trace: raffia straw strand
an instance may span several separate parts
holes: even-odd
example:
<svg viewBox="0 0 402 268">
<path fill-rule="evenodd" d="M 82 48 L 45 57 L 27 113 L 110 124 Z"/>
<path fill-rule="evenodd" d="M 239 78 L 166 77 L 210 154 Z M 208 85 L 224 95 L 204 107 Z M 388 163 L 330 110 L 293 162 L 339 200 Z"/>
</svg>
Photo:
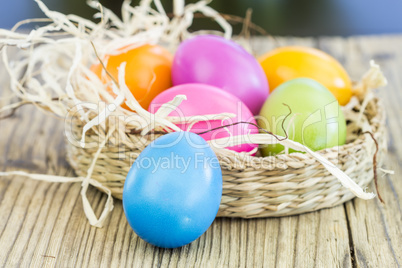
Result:
<svg viewBox="0 0 402 268">
<path fill-rule="evenodd" d="M 108 133 L 103 141 L 100 145 L 94 156 L 91 164 L 88 170 L 87 175 L 82 182 L 81 196 L 82 196 L 84 210 L 85 214 L 89 221 L 92 226 L 99 227 L 103 227 L 104 222 L 109 213 L 113 210 L 113 199 L 111 196 L 111 191 L 102 185 L 102 189 L 107 193 L 108 197 L 104 208 L 98 220 L 86 196 L 86 193 L 91 180 L 91 177 L 97 161 L 102 150 L 105 146 L 106 142 L 108 141 L 114 130 L 112 128 Z"/>
</svg>

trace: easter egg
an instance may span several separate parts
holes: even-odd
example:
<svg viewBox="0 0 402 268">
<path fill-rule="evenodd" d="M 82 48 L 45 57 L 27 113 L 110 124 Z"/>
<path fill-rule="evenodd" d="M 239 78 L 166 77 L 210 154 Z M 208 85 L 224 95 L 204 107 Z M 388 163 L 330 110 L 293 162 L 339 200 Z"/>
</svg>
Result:
<svg viewBox="0 0 402 268">
<path fill-rule="evenodd" d="M 284 82 L 296 78 L 304 77 L 313 79 L 319 82 L 331 91 L 341 105 L 347 104 L 352 96 L 352 86 L 351 81 L 346 71 L 338 61 L 323 51 L 313 48 L 297 46 L 289 46 L 275 49 L 260 57 L 259 60 L 268 80 L 270 89 L 272 91 Z"/>
<path fill-rule="evenodd" d="M 173 57 L 167 50 L 160 46 L 147 44 L 133 49 L 122 48 L 120 54 L 106 55 L 103 60 L 107 70 L 117 82 L 118 80 L 118 67 L 124 62 L 126 62 L 125 73 L 125 79 L 127 86 L 132 94 L 143 108 L 147 109 L 152 99 L 164 90 L 172 86 L 171 77 L 171 68 Z M 112 83 L 111 79 L 102 68 L 101 64 L 96 64 L 91 66 L 91 70 L 98 75 L 104 83 Z M 108 91 L 114 96 L 115 96 L 110 85 Z M 122 108 L 129 109 L 127 105 L 123 103 Z"/>
<path fill-rule="evenodd" d="M 222 175 L 220 166 L 215 154 L 202 137 L 189 132 L 174 132 L 162 136 L 155 140 L 143 150 L 133 164 L 128 174 L 124 185 L 123 196 L 123 206 L 126 217 L 130 225 L 136 234 L 147 242 L 158 247 L 169 248 L 181 247 L 195 240 L 207 230 L 214 220 L 218 211 L 222 194 Z"/>
<path fill-rule="evenodd" d="M 258 114 L 269 92 L 266 78 L 262 69 L 255 58 L 239 45 L 232 41 L 219 36 L 207 35 L 200 35 L 184 41 L 179 46 L 175 54 L 172 67 L 172 78 L 174 86 L 187 83 L 202 83 L 212 85 L 222 89 L 234 95 L 244 102 L 253 114 Z"/>
<path fill-rule="evenodd" d="M 297 78 L 286 82 L 277 87 L 271 94 L 265 103 L 260 114 L 259 125 L 264 128 L 269 130 L 275 134 L 285 136 L 285 133 L 282 128 L 282 123 L 285 117 L 289 112 L 289 108 L 282 104 L 285 104 L 289 106 L 292 112 L 287 118 L 284 123 L 284 127 L 288 135 L 289 139 L 296 141 L 306 146 L 314 151 L 339 145 L 344 145 L 346 138 L 346 124 L 343 113 L 338 102 L 328 89 L 316 81 L 308 78 Z M 277 144 L 273 145 L 268 145 L 262 149 L 263 156 L 274 155 L 284 150 L 284 146 Z"/>
<path fill-rule="evenodd" d="M 199 133 L 223 126 L 239 122 L 248 122 L 256 124 L 252 114 L 245 104 L 233 95 L 222 90 L 216 87 L 204 84 L 185 84 L 173 87 L 159 94 L 151 103 L 149 110 L 152 113 L 157 112 L 162 105 L 170 101 L 177 95 L 185 95 L 187 99 L 182 102 L 178 107 L 169 114 L 169 116 L 184 117 L 190 117 L 201 116 L 202 119 L 204 115 L 212 115 L 224 113 L 231 113 L 236 116 L 233 118 L 228 118 L 224 120 L 220 119 L 201 121 L 194 124 L 176 124 L 179 128 L 185 131 L 187 130 L 195 133 Z M 214 130 L 200 135 L 206 140 L 217 139 L 231 136 L 254 134 L 258 133 L 257 127 L 250 124 L 244 123 L 242 124 L 234 125 Z M 226 147 L 229 149 L 239 152 L 249 152 L 258 146 L 255 144 L 251 144 L 247 137 L 244 137 L 244 144 Z"/>
</svg>

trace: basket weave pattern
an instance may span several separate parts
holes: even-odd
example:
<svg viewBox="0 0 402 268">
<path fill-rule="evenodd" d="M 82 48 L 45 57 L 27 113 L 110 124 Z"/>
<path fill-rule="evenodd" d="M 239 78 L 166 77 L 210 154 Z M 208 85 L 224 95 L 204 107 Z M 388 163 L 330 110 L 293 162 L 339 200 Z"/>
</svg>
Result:
<svg viewBox="0 0 402 268">
<path fill-rule="evenodd" d="M 231 158 L 219 158 L 223 175 L 223 194 L 218 216 L 223 217 L 238 217 L 249 218 L 292 215 L 335 206 L 353 198 L 354 194 L 342 186 L 337 179 L 328 172 L 321 164 L 308 154 L 295 153 L 266 157 L 252 157 L 243 162 L 240 153 Z M 108 144 L 103 148 L 93 169 L 92 178 L 98 181 L 111 190 L 114 197 L 121 199 L 126 175 L 136 157 L 150 142 L 163 134 L 151 134 L 144 136 L 127 129 L 125 141 L 110 138 Z M 351 129 L 348 124 L 348 134 L 352 130 L 357 138 L 342 146 L 323 150 L 319 153 L 336 165 L 363 188 L 369 185 L 373 178 L 373 152 L 375 152 L 375 144 L 368 135 L 359 135 L 360 129 Z M 385 132 L 385 112 L 378 99 L 374 98 L 366 108 L 362 116 L 367 118 L 375 138 L 380 141 L 377 162 L 381 164 L 386 151 Z M 74 145 L 67 141 L 67 159 L 78 175 L 85 176 L 99 147 L 85 148 Z M 98 142 L 100 137 L 106 135 L 107 126 L 93 130 L 86 132 L 86 143 Z M 79 120 L 73 120 L 69 136 L 80 137 L 84 123 Z M 360 106 L 353 109 L 357 117 Z"/>
</svg>

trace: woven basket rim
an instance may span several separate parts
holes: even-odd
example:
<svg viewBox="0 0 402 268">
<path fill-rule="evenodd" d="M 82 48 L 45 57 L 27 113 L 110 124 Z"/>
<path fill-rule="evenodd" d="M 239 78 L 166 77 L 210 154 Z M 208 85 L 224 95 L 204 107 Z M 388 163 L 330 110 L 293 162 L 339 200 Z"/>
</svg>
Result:
<svg viewBox="0 0 402 268">
<path fill-rule="evenodd" d="M 316 161 L 314 157 L 307 153 L 297 152 L 293 152 L 285 154 L 280 154 L 269 156 L 255 156 L 242 152 L 238 152 L 227 149 L 222 149 L 229 151 L 235 157 L 241 157 L 247 154 L 248 160 L 251 162 L 264 160 L 269 162 L 276 161 L 294 161 L 296 162 L 302 160 L 300 159 L 307 160 Z M 370 124 L 373 128 L 372 134 L 374 134 L 378 132 L 380 126 L 385 118 L 385 111 L 382 103 L 380 99 L 376 96 L 374 96 L 371 102 L 373 102 L 376 107 L 378 112 L 373 117 L 369 119 Z M 367 138 L 365 135 L 360 135 L 359 137 L 352 141 L 339 146 L 329 147 L 331 148 L 326 148 L 316 151 L 316 152 L 320 154 L 325 155 L 342 151 L 352 148 L 357 145 L 365 142 Z M 125 133 L 128 135 L 134 135 L 144 137 L 150 137 L 153 135 L 164 135 L 169 133 L 167 132 L 155 132 L 151 131 L 143 136 L 139 133 Z M 94 135 L 93 131 L 88 131 L 84 136 L 90 136 Z M 235 170 L 244 170 L 244 167 L 231 167 Z M 380 125 L 372 124 L 373 120 L 374 121 L 380 122 Z M 83 122 L 79 120 L 74 120 L 76 123 L 83 124 Z M 68 142 L 67 142 L 67 146 L 75 146 Z"/>
</svg>

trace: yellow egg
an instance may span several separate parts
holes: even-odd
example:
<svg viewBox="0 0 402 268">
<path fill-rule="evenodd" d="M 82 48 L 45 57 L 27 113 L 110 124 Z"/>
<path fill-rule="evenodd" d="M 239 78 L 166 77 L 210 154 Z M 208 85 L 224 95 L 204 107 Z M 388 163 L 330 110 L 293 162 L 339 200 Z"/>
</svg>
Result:
<svg viewBox="0 0 402 268">
<path fill-rule="evenodd" d="M 275 49 L 260 57 L 259 61 L 267 77 L 271 93 L 279 85 L 286 81 L 297 78 L 310 78 L 319 82 L 332 92 L 338 101 L 340 105 L 346 105 L 349 101 L 352 95 L 352 86 L 351 81 L 346 71 L 338 61 L 323 51 L 313 48 L 297 46 L 288 46 Z"/>
</svg>

